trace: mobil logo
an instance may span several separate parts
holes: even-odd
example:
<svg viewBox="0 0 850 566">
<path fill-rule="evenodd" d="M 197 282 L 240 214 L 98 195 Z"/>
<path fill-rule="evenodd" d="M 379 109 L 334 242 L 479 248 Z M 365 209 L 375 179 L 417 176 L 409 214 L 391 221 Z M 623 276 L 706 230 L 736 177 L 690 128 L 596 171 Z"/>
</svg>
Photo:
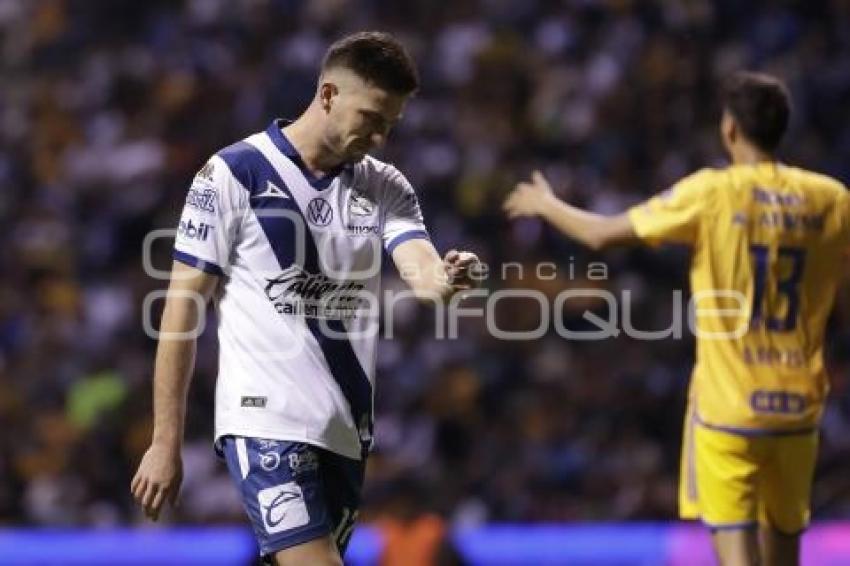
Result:
<svg viewBox="0 0 850 566">
<path fill-rule="evenodd" d="M 331 206 L 325 198 L 318 197 L 311 200 L 308 204 L 306 214 L 308 221 L 314 225 L 323 227 L 329 225 L 333 218 L 333 211 Z"/>
<path fill-rule="evenodd" d="M 183 236 L 189 239 L 201 241 L 206 241 L 209 235 L 210 230 L 214 227 L 210 225 L 202 222 L 197 224 L 191 219 L 181 220 L 178 227 L 178 234 Z"/>
</svg>

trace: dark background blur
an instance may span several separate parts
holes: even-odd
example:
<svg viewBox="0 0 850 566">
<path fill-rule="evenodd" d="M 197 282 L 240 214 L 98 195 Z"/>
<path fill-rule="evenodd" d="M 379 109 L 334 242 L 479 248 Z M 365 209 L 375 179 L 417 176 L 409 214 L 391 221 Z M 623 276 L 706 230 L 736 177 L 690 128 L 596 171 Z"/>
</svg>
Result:
<svg viewBox="0 0 850 566">
<path fill-rule="evenodd" d="M 142 330 L 142 300 L 167 282 L 144 275 L 141 259 L 143 239 L 151 229 L 174 227 L 192 176 L 214 151 L 266 126 L 274 116 L 295 118 L 312 97 L 319 60 L 328 44 L 349 30 L 382 29 L 396 33 L 418 59 L 423 85 L 381 157 L 395 163 L 415 184 L 437 249 L 459 245 L 476 251 L 494 270 L 487 289 L 532 287 L 551 297 L 562 289 L 591 286 L 633 292 L 633 322 L 641 330 L 669 326 L 673 288 L 686 288 L 686 251 L 630 250 L 596 257 L 529 221 L 511 225 L 500 216 L 500 201 L 515 182 L 541 166 L 570 200 L 599 212 L 619 212 L 701 166 L 723 164 L 717 131 L 717 80 L 737 68 L 763 69 L 787 79 L 797 107 L 783 158 L 850 181 L 850 1 L 794 2 L 580 0 L 576 1 L 212 0 L 0 0 L 0 225 L 4 234 L 0 264 L 0 522 L 30 525 L 109 525 L 141 522 L 128 494 L 129 479 L 150 438 L 150 384 L 155 344 Z M 692 360 L 692 340 L 571 342 L 554 335 L 527 342 L 502 342 L 486 334 L 480 320 L 466 321 L 460 341 L 435 340 L 429 308 L 397 311 L 396 338 L 380 344 L 377 448 L 370 464 L 364 516 L 435 511 L 450 522 L 667 519 L 675 517 L 679 445 L 686 386 Z M 170 517 L 182 523 L 244 522 L 237 494 L 211 449 L 216 350 L 213 332 L 202 338 L 189 407 L 182 506 Z M 850 517 L 850 349 L 850 310 L 840 307 L 833 319 L 829 355 L 834 391 L 826 413 L 814 500 L 816 518 Z M 534 328 L 534 308 L 504 300 L 496 311 L 501 329 Z M 602 305 L 572 303 L 561 315 L 571 328 L 581 328 L 583 307 L 603 312 Z M 594 259 L 608 262 L 611 277 L 602 283 L 585 280 L 587 262 Z M 559 263 L 555 281 L 532 276 L 538 259 Z M 502 278 L 499 264 L 519 260 L 529 268 Z M 153 257 L 158 268 L 169 268 L 169 247 L 161 243 Z M 384 286 L 398 289 L 398 277 L 388 271 Z"/>
</svg>

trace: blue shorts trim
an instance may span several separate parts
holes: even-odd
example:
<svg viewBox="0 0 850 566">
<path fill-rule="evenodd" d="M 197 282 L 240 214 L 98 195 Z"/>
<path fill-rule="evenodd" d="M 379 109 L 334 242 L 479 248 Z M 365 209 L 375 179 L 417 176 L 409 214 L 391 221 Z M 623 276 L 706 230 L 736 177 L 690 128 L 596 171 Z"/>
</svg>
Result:
<svg viewBox="0 0 850 566">
<path fill-rule="evenodd" d="M 217 445 L 227 464 L 228 470 L 242 497 L 243 504 L 254 531 L 262 556 L 269 556 L 279 551 L 329 535 L 333 536 L 342 557 L 351 537 L 358 512 L 366 462 L 350 459 L 305 443 L 231 436 L 219 438 Z"/>
</svg>

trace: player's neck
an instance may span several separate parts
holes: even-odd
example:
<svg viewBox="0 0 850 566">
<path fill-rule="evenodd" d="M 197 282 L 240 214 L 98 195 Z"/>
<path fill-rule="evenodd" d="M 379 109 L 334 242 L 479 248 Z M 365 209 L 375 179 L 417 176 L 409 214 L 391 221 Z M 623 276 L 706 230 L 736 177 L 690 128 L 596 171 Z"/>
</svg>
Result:
<svg viewBox="0 0 850 566">
<path fill-rule="evenodd" d="M 773 162 L 777 160 L 775 156 L 749 144 L 743 144 L 731 149 L 730 154 L 733 164 L 738 165 L 751 165 L 768 162 Z"/>
<path fill-rule="evenodd" d="M 322 177 L 326 173 L 340 165 L 341 161 L 336 155 L 328 152 L 321 138 L 320 128 L 313 126 L 310 116 L 306 113 L 282 129 L 286 137 L 298 153 L 308 170 L 316 177 Z"/>
</svg>

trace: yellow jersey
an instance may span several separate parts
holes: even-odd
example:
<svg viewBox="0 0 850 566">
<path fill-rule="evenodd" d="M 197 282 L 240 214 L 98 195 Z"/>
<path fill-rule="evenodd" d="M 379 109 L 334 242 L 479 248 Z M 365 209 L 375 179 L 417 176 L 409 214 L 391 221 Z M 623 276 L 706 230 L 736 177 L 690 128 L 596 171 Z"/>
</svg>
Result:
<svg viewBox="0 0 850 566">
<path fill-rule="evenodd" d="M 637 236 L 648 243 L 685 243 L 692 246 L 690 277 L 692 292 L 688 320 L 698 342 L 690 394 L 697 419 L 708 426 L 745 434 L 803 431 L 818 426 L 829 385 L 823 362 L 825 324 L 832 308 L 850 238 L 850 198 L 843 184 L 826 176 L 772 162 L 749 165 L 734 165 L 724 169 L 703 169 L 681 180 L 671 189 L 627 211 Z"/>
</svg>

